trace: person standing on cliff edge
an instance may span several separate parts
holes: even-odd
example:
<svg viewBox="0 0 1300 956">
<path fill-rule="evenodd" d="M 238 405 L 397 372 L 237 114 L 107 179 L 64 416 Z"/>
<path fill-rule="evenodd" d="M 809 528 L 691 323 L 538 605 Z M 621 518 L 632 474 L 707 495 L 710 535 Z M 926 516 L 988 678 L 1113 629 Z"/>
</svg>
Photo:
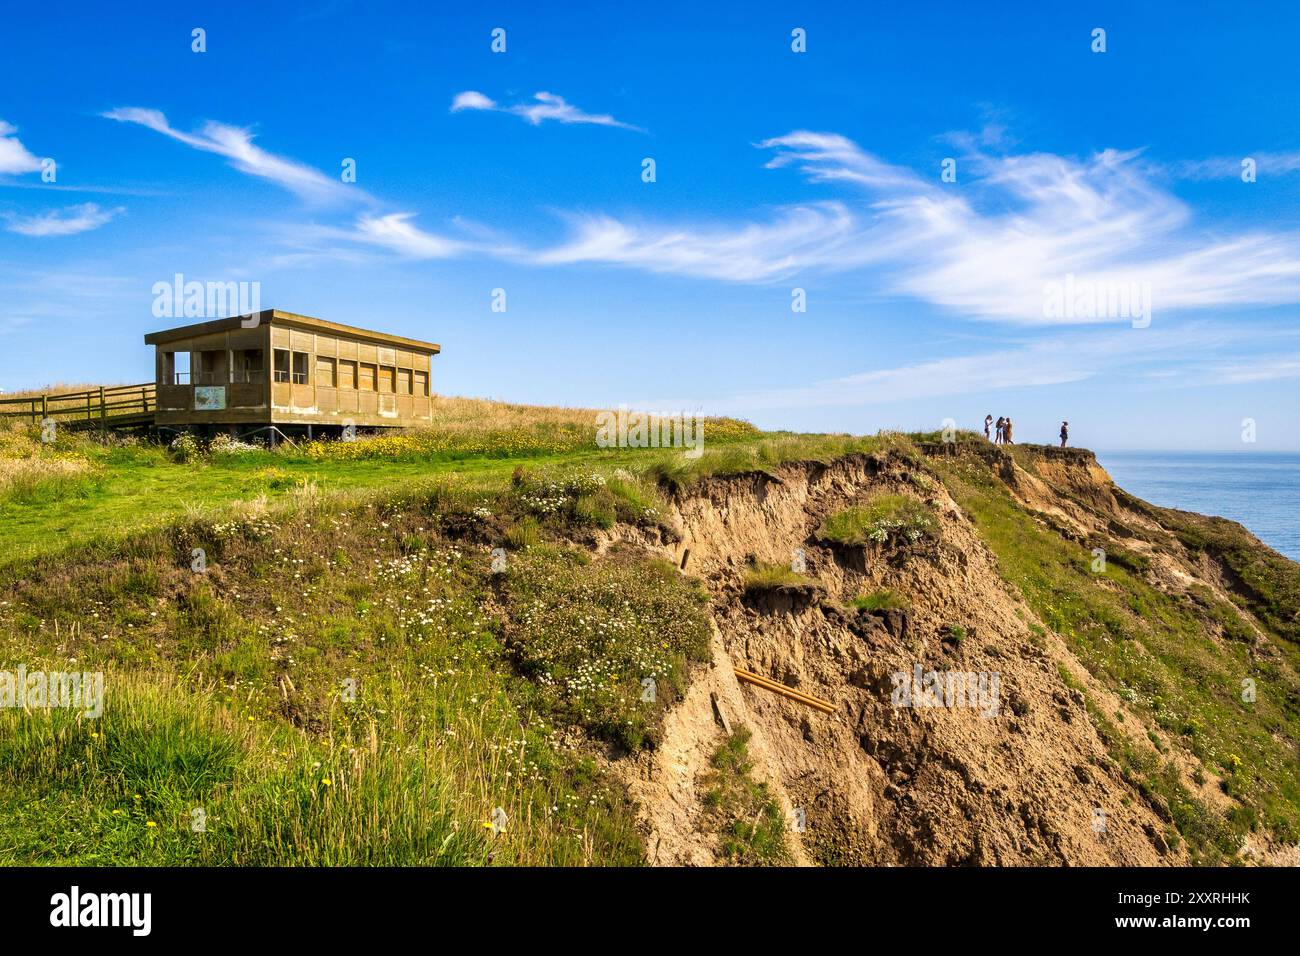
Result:
<svg viewBox="0 0 1300 956">
<path fill-rule="evenodd" d="M 1060 432 L 1061 448 L 1065 448 L 1068 440 L 1068 421 L 1063 421 Z"/>
<path fill-rule="evenodd" d="M 1013 444 L 1013 424 L 1011 419 L 1008 416 L 1005 420 L 1003 428 L 1003 443 L 1008 445 Z"/>
<path fill-rule="evenodd" d="M 1005 418 L 1001 415 L 996 422 L 996 431 L 995 444 L 1002 444 L 1004 440 Z"/>
<path fill-rule="evenodd" d="M 991 440 L 990 429 L 993 422 L 993 417 L 989 413 L 984 420 L 984 435 L 987 440 Z"/>
</svg>

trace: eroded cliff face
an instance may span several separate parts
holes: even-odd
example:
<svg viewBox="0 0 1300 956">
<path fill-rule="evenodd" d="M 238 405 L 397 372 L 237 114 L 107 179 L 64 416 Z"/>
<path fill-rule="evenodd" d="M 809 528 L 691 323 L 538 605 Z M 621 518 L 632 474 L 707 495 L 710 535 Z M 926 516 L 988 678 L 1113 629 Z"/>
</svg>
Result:
<svg viewBox="0 0 1300 956">
<path fill-rule="evenodd" d="M 921 458 L 898 453 L 787 465 L 774 472 L 704 480 L 674 500 L 682 540 L 651 545 L 708 584 L 717 628 L 712 663 L 697 675 L 689 696 L 669 717 L 661 747 L 625 768 L 632 794 L 642 805 L 650 860 L 659 864 L 709 864 L 714 837 L 699 829 L 700 781 L 722 732 L 719 717 L 753 732 L 754 775 L 768 784 L 787 814 L 806 819 L 806 830 L 790 833 L 799 863 L 878 865 L 1176 865 L 1188 862 L 1187 850 L 1172 835 L 1170 809 L 1118 764 L 1090 714 L 1089 705 L 1143 747 L 1163 738 L 1127 702 L 1096 679 L 1008 583 L 972 520 L 938 477 L 952 452 L 937 446 Z M 1019 506 L 1032 511 L 1051 532 L 1085 543 L 1124 534 L 1125 547 L 1150 558 L 1149 574 L 1166 588 L 1221 587 L 1221 581 L 1175 544 L 1152 509 L 1133 508 L 1088 452 L 1041 450 L 1029 470 L 1001 450 L 982 445 L 959 452 L 965 466 L 992 475 Z M 882 494 L 906 495 L 924 502 L 939 521 L 934 541 L 844 546 L 818 536 L 827 517 Z M 830 716 L 735 680 L 733 666 L 751 670 L 836 704 Z M 756 562 L 788 566 L 801 556 L 814 587 L 746 588 L 747 573 Z M 1188 788 L 1222 811 L 1233 804 L 1193 758 L 1170 746 Z M 907 598 L 908 610 L 857 610 L 851 600 L 885 588 Z M 913 680 L 940 674 L 938 702 Z"/>
</svg>

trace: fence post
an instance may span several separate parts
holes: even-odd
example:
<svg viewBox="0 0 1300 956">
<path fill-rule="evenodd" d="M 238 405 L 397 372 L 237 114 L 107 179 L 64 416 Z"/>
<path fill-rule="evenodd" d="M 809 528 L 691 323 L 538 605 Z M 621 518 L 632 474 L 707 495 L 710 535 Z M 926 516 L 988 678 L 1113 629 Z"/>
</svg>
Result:
<svg viewBox="0 0 1300 956">
<path fill-rule="evenodd" d="M 42 425 L 48 417 L 48 396 L 44 394 L 41 397 L 41 419 Z"/>
<path fill-rule="evenodd" d="M 102 384 L 99 388 L 101 438 L 106 437 L 106 407 L 105 390 Z"/>
</svg>

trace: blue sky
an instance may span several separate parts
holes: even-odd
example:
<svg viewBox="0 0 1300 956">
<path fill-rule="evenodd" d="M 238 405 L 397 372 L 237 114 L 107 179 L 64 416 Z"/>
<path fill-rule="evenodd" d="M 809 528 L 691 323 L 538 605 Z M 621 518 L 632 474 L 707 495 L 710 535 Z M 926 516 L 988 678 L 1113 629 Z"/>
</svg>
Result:
<svg viewBox="0 0 1300 956">
<path fill-rule="evenodd" d="M 1096 448 L 1299 450 L 1300 126 L 1292 45 L 1300 30 L 1296 5 L 1080 4 L 789 4 L 483 4 L 463 13 L 433 5 L 334 2 L 312 4 L 52 5 L 12 7 L 0 42 L 0 340 L 0 387 L 10 390 L 53 382 L 144 381 L 153 372 L 144 332 L 184 323 L 152 316 L 153 285 L 181 273 L 187 280 L 260 282 L 261 304 L 442 343 L 433 378 L 437 391 L 527 402 L 737 414 L 763 426 L 822 431 L 977 426 L 986 412 L 1015 418 L 1020 441 L 1050 441 L 1066 417 L 1075 443 Z M 1148 292 L 1149 315 L 1049 306 L 1068 281 L 1072 290 Z M 356 160 L 356 183 L 341 182 L 343 159 Z M 493 29 L 505 29 L 506 52 L 491 52 Z M 806 53 L 791 50 L 793 29 L 806 30 Z M 491 311 L 493 289 L 506 290 L 506 312 Z M 55 182 L 43 182 L 40 160 L 55 159 Z M 793 289 L 805 289 L 806 312 L 791 311 Z M 1242 182 L 1242 159 L 1255 160 L 1256 182 Z M 192 29 L 205 30 L 206 52 L 193 52 Z M 942 181 L 943 160 L 956 160 L 956 182 Z M 1092 52 L 1094 28 L 1105 29 L 1105 53 Z M 656 182 L 642 182 L 644 158 L 654 158 Z M 1242 442 L 1243 420 L 1254 420 L 1256 442 Z"/>
</svg>

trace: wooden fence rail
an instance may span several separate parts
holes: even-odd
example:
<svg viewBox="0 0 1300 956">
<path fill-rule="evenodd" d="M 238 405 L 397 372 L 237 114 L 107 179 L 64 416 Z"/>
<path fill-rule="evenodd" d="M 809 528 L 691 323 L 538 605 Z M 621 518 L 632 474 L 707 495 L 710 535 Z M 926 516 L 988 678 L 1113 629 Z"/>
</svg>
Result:
<svg viewBox="0 0 1300 956">
<path fill-rule="evenodd" d="M 49 418 L 61 424 L 86 427 L 141 423 L 151 420 L 156 410 L 155 382 L 134 385 L 107 386 L 78 392 L 52 393 L 14 398 L 0 398 L 0 419 L 26 419 L 35 425 Z"/>
</svg>

